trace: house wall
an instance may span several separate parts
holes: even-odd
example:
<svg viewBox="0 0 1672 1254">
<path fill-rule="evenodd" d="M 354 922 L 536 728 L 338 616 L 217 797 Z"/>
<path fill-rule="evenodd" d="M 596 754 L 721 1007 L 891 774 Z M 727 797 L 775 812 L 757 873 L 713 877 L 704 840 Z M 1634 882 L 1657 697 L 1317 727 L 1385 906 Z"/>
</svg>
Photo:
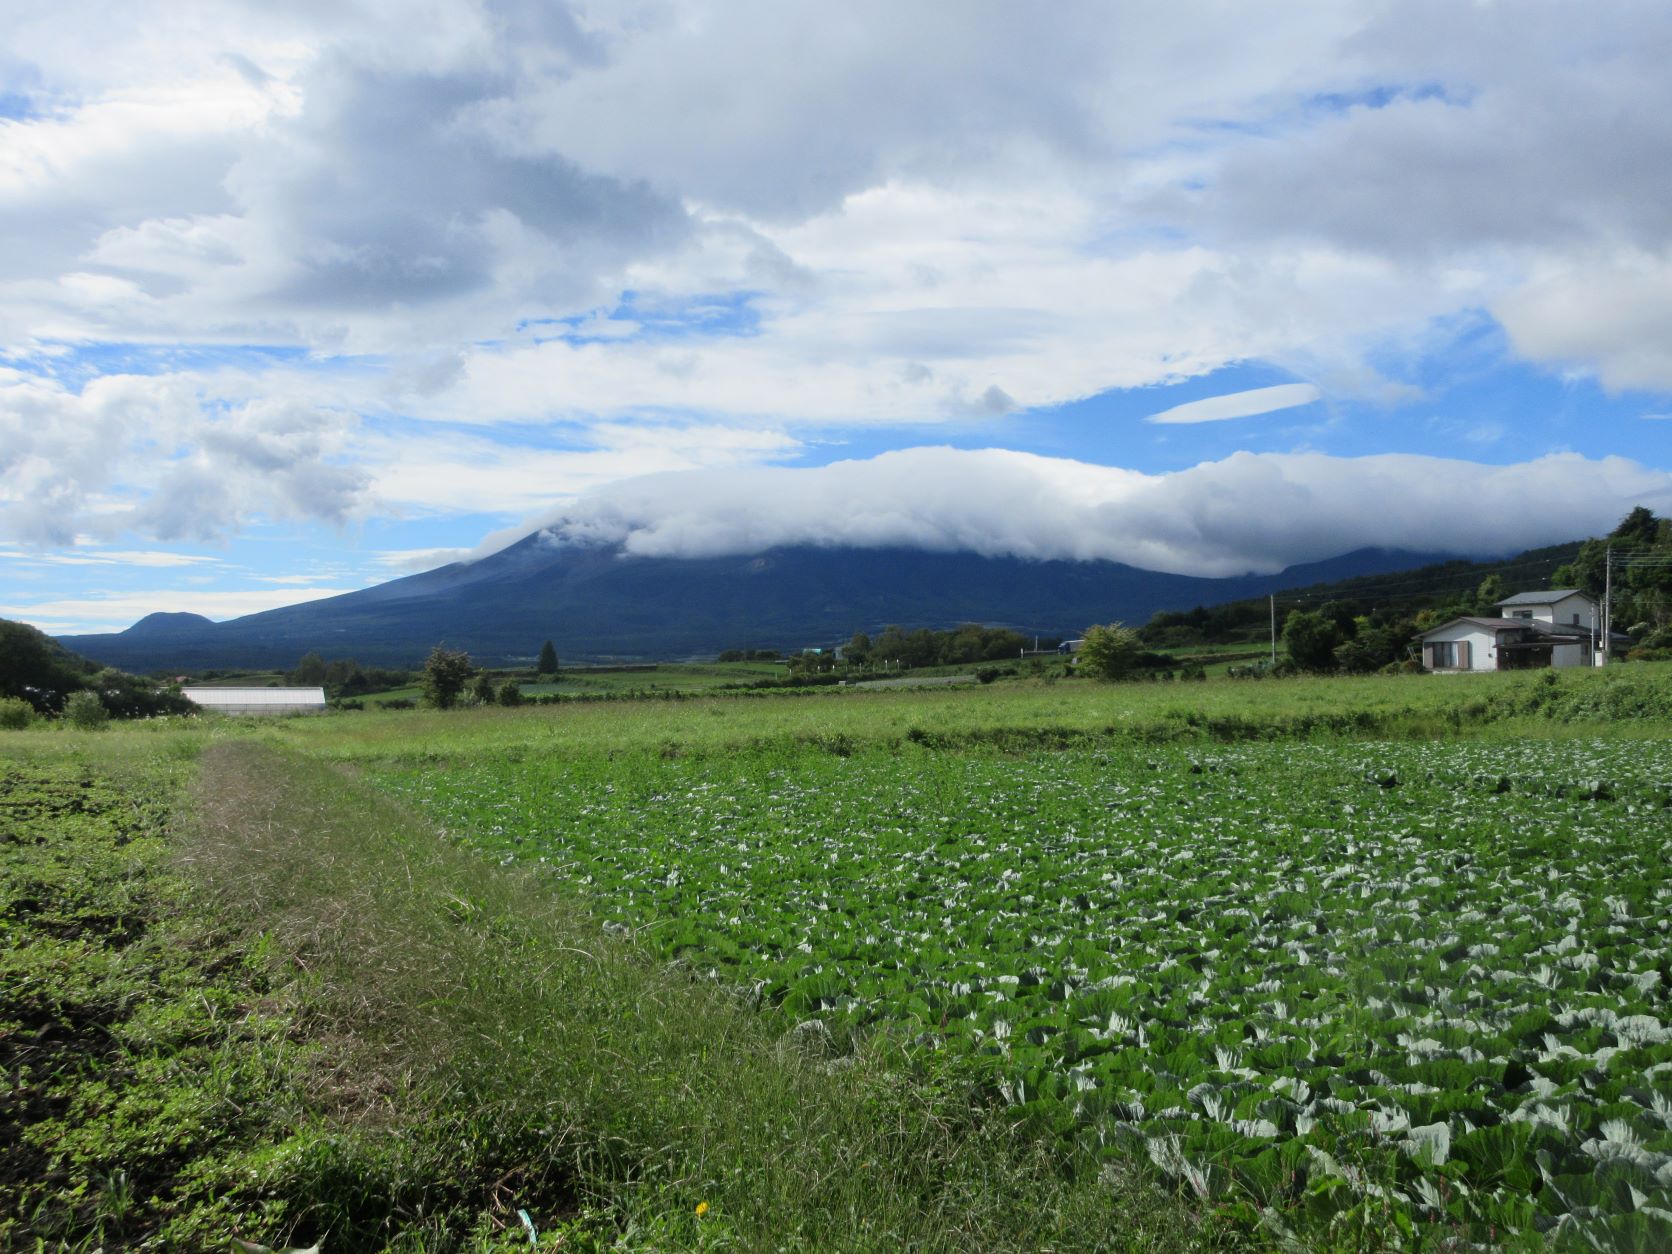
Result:
<svg viewBox="0 0 1672 1254">
<path fill-rule="evenodd" d="M 1597 626 L 1597 606 L 1586 596 L 1569 596 L 1551 605 L 1507 607 L 1499 610 L 1507 617 L 1514 617 L 1529 613 L 1534 620 L 1561 626 L 1573 626 L 1577 617 L 1577 626 L 1587 630 L 1595 630 Z"/>
<path fill-rule="evenodd" d="M 1487 671 L 1497 669 L 1497 664 L 1494 633 L 1482 628 L 1466 624 L 1459 624 L 1454 627 L 1440 631 L 1429 636 L 1423 641 L 1423 661 L 1425 666 L 1435 670 L 1431 665 L 1432 650 L 1428 647 L 1437 642 L 1465 643 L 1469 646 L 1468 666 L 1464 667 L 1438 668 L 1447 671 L 1467 670 L 1474 671 Z"/>
<path fill-rule="evenodd" d="M 1552 652 L 1552 666 L 1557 668 L 1591 666 L 1591 650 L 1583 644 L 1556 645 Z"/>
</svg>

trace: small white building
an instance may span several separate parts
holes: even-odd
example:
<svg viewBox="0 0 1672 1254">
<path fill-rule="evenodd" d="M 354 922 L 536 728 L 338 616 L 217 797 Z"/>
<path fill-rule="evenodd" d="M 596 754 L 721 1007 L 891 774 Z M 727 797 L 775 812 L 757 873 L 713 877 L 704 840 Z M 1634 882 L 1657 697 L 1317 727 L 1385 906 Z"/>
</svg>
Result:
<svg viewBox="0 0 1672 1254">
<path fill-rule="evenodd" d="M 205 710 L 237 715 L 323 714 L 327 706 L 323 687 L 220 687 L 188 686 L 181 689 L 182 694 L 196 705 Z"/>
</svg>

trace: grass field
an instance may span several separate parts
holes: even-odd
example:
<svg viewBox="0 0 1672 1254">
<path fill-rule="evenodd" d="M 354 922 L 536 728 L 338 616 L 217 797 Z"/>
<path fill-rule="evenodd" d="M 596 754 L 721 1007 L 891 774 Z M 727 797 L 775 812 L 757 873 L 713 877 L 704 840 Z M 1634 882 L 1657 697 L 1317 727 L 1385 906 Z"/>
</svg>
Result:
<svg viewBox="0 0 1672 1254">
<path fill-rule="evenodd" d="M 783 692 L 718 694 L 668 701 L 580 702 L 552 707 L 405 712 L 290 721 L 260 731 L 302 752 L 347 762 L 382 758 L 431 759 L 457 752 L 567 753 L 645 747 L 668 753 L 722 751 L 752 744 L 803 742 L 837 747 L 889 743 L 913 737 L 944 745 L 1051 746 L 1079 741 L 1134 740 L 1163 743 L 1346 734 L 1433 738 L 1490 730 L 1491 734 L 1545 735 L 1572 723 L 1665 727 L 1672 665 L 1656 662 L 1595 672 L 1531 672 L 1445 676 L 1384 676 L 1108 685 L 1086 680 L 1034 681 L 955 689 L 873 690 L 813 689 Z"/>
<path fill-rule="evenodd" d="M 8 791 L 27 823 L 4 849 L 9 977 L 0 1044 L 27 1097 L 5 1114 L 32 1158 L 5 1160 L 0 1245 L 82 1248 L 326 1238 L 326 1248 L 485 1249 L 529 1247 L 576 1249 L 1149 1249 L 1284 1244 L 1331 1249 L 1491 1246 L 1664 1249 L 1672 1169 L 1672 954 L 1666 848 L 1672 821 L 1672 667 L 1630 666 L 1603 673 L 1147 684 L 1017 683 L 951 690 L 737 694 L 449 712 L 357 713 L 272 723 L 149 724 L 88 736 L 41 730 L 0 737 Z M 41 998 L 66 971 L 73 987 L 109 980 L 92 1034 L 74 998 Z"/>
</svg>

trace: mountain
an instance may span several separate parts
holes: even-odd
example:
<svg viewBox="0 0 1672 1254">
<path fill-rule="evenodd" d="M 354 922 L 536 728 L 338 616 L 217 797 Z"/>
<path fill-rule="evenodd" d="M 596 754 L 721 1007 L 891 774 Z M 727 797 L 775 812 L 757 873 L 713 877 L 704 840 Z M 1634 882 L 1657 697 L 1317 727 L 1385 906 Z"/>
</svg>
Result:
<svg viewBox="0 0 1672 1254">
<path fill-rule="evenodd" d="M 480 663 L 529 661 L 548 637 L 565 661 L 710 655 L 727 648 L 798 648 L 844 640 L 856 630 L 874 631 L 890 623 L 943 628 L 972 620 L 1050 636 L 1076 635 L 1089 624 L 1114 620 L 1141 624 L 1158 610 L 1234 600 L 1331 580 L 1406 569 L 1437 559 L 1432 555 L 1371 548 L 1272 574 L 1208 579 L 1146 571 L 1113 562 L 1042 561 L 896 548 L 783 547 L 743 556 L 684 558 L 626 556 L 612 549 L 554 546 L 537 533 L 475 563 L 457 563 L 348 594 L 211 624 L 197 615 L 152 614 L 122 633 L 60 637 L 63 644 L 107 664 L 142 670 L 294 664 L 307 651 L 378 665 L 416 665 L 436 642 L 467 650 Z"/>
</svg>

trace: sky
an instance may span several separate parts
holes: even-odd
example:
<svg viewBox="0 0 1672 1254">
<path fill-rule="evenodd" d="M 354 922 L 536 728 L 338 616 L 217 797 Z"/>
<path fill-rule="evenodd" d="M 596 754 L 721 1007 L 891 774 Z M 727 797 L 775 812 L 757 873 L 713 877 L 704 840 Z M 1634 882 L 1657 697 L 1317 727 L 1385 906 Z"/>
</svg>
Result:
<svg viewBox="0 0 1672 1254">
<path fill-rule="evenodd" d="M 179 3 L 10 0 L 0 18 L 0 613 L 56 633 L 117 630 L 158 609 L 223 618 L 338 593 L 481 553 L 542 527 L 559 543 L 612 542 L 630 553 L 739 553 L 788 542 L 926 545 L 1037 557 L 1102 557 L 1195 575 L 1270 570 L 1372 544 L 1482 556 L 1602 533 L 1637 503 L 1672 513 L 1672 7 L 1660 0 L 1428 0 L 1006 4 L 468 0 Z"/>
</svg>

